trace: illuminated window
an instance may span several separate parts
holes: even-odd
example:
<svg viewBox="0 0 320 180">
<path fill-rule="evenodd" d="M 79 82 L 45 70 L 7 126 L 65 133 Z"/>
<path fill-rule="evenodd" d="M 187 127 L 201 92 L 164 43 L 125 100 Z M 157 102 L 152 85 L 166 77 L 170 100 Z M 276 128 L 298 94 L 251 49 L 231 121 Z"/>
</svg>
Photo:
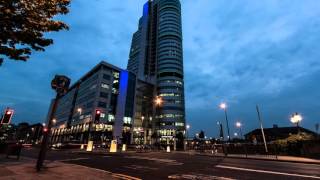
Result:
<svg viewBox="0 0 320 180">
<path fill-rule="evenodd" d="M 114 94 L 118 94 L 118 90 L 116 88 L 112 88 L 112 93 Z"/>
<path fill-rule="evenodd" d="M 111 87 L 107 84 L 103 83 L 102 82 L 101 87 L 105 89 L 109 89 Z"/>
<path fill-rule="evenodd" d="M 123 120 L 124 123 L 127 124 L 131 124 L 132 119 L 130 118 L 132 117 L 124 117 Z"/>
<path fill-rule="evenodd" d="M 158 116 L 155 117 L 160 118 L 179 118 L 184 116 L 180 114 L 162 114 Z"/>
<path fill-rule="evenodd" d="M 163 93 L 158 96 L 164 97 L 168 97 L 175 96 L 175 94 L 173 93 Z"/>
<path fill-rule="evenodd" d="M 177 123 L 176 121 L 175 126 L 182 127 L 184 126 L 184 123 L 178 122 Z"/>
<path fill-rule="evenodd" d="M 109 122 L 113 122 L 115 119 L 114 115 L 110 114 L 108 116 L 108 120 Z"/>
<path fill-rule="evenodd" d="M 119 73 L 117 72 L 113 72 L 113 77 L 117 79 L 119 79 Z"/>
</svg>

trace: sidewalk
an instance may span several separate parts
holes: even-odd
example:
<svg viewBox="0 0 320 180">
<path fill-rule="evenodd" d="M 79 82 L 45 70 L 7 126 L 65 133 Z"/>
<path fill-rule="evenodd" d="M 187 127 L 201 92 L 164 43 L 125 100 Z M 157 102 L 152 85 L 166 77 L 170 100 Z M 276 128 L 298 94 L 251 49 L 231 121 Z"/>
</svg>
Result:
<svg viewBox="0 0 320 180">
<path fill-rule="evenodd" d="M 79 165 L 69 164 L 64 163 L 60 162 L 53 162 L 47 163 L 47 166 L 41 172 L 37 172 L 35 169 L 36 160 L 22 157 L 20 161 L 13 159 L 5 160 L 0 156 L 0 179 L 3 180 L 63 180 L 104 180 L 109 179 L 107 180 L 120 179 L 132 179 L 136 180 L 137 178 L 130 177 L 125 175 L 112 173 L 107 171 L 91 168 Z"/>
<path fill-rule="evenodd" d="M 303 157 L 288 156 L 264 155 L 247 155 L 247 156 L 244 154 L 228 154 L 226 157 L 224 154 L 220 153 L 216 154 L 208 153 L 209 152 L 202 153 L 191 151 L 188 152 L 184 151 L 182 152 L 175 152 L 178 153 L 184 153 L 192 155 L 201 155 L 215 157 L 221 157 L 234 158 L 249 159 L 264 160 L 281 161 L 286 162 L 305 163 L 316 164 L 320 164 L 320 160 L 316 159 L 307 158 Z"/>
</svg>

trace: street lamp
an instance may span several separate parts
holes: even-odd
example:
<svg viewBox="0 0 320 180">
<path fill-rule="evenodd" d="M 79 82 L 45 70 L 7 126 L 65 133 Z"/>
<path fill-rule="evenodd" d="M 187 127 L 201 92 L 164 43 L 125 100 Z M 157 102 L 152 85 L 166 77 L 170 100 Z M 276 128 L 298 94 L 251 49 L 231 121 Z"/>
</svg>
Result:
<svg viewBox="0 0 320 180">
<path fill-rule="evenodd" d="M 235 132 L 234 135 L 236 138 L 238 135 L 238 133 Z"/>
<path fill-rule="evenodd" d="M 57 120 L 56 119 L 52 119 L 52 123 L 55 124 L 56 124 Z"/>
<path fill-rule="evenodd" d="M 296 124 L 298 130 L 298 134 L 300 134 L 300 131 L 299 124 L 302 120 L 303 118 L 300 114 L 296 112 L 297 113 L 292 114 L 292 117 L 291 115 L 290 121 L 294 124 Z"/>
<path fill-rule="evenodd" d="M 241 139 L 243 137 L 242 132 L 242 127 L 241 129 L 242 125 L 241 122 L 236 122 L 236 127 L 239 128 L 240 134 Z"/>
<path fill-rule="evenodd" d="M 155 100 L 155 104 L 158 106 L 160 106 L 163 102 L 162 98 L 158 96 L 157 96 Z"/>
<path fill-rule="evenodd" d="M 228 120 L 227 111 L 227 104 L 225 103 L 221 103 L 220 105 L 220 109 L 224 110 L 225 114 L 226 124 L 227 124 L 228 136 L 228 140 L 230 143 L 230 132 Z"/>
<path fill-rule="evenodd" d="M 79 114 L 80 116 L 82 113 L 82 108 L 78 108 L 77 111 Z"/>
<path fill-rule="evenodd" d="M 299 114 L 297 112 L 295 113 L 291 116 L 290 120 L 292 123 L 297 125 L 297 127 L 299 127 L 299 123 L 302 121 L 303 117 Z"/>
</svg>

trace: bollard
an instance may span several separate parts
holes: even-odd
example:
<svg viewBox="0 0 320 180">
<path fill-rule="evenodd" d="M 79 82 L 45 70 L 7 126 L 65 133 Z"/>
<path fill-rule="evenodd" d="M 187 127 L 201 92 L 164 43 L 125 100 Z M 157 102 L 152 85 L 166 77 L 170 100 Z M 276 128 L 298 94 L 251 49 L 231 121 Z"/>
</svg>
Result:
<svg viewBox="0 0 320 180">
<path fill-rule="evenodd" d="M 126 151 L 126 144 L 123 144 L 122 147 L 122 151 Z"/>
<path fill-rule="evenodd" d="M 86 151 L 91 152 L 93 149 L 93 141 L 88 141 L 88 142 L 87 146 Z"/>
<path fill-rule="evenodd" d="M 110 152 L 113 153 L 117 152 L 117 141 L 115 140 L 113 140 L 111 141 Z"/>
<path fill-rule="evenodd" d="M 165 152 L 170 152 L 170 146 L 167 146 L 167 151 Z"/>
</svg>

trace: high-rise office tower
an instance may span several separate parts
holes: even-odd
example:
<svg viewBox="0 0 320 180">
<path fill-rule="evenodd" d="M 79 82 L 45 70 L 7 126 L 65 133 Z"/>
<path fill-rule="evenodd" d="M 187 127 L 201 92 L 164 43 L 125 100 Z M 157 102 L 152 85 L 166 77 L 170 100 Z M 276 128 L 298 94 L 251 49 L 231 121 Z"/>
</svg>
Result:
<svg viewBox="0 0 320 180">
<path fill-rule="evenodd" d="M 135 123 L 137 134 L 139 134 L 139 130 L 143 132 L 142 139 L 144 139 L 144 143 L 148 143 L 147 139 L 150 135 L 155 137 L 163 143 L 176 143 L 176 139 L 184 136 L 185 130 L 185 114 L 183 61 L 182 40 L 181 15 L 181 5 L 179 0 L 150 0 L 144 5 L 143 14 L 139 21 L 139 25 L 138 29 L 133 35 L 128 64 L 128 70 L 136 74 L 137 78 L 149 85 L 145 85 L 142 87 L 152 87 L 153 99 L 157 98 L 161 98 L 161 104 L 155 104 L 150 115 L 150 109 L 141 108 L 135 111 Z M 150 88 L 146 93 L 140 92 L 140 97 L 150 99 Z M 143 106 L 138 104 L 137 102 L 144 102 L 136 96 L 136 107 Z M 145 124 L 145 120 L 153 122 Z"/>
</svg>

